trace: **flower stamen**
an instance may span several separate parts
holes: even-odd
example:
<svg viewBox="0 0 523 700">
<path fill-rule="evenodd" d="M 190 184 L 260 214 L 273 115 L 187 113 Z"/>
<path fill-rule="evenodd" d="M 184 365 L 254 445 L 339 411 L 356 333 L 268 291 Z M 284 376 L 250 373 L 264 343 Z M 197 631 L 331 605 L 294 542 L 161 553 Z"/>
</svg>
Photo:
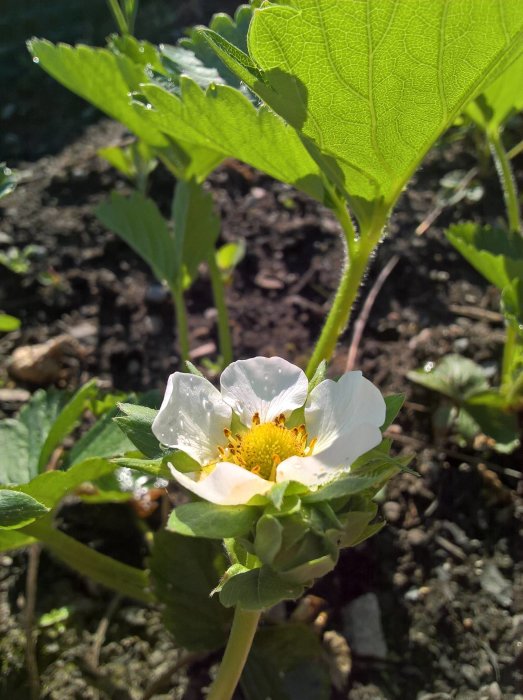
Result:
<svg viewBox="0 0 523 700">
<path fill-rule="evenodd" d="M 252 427 L 242 434 L 233 434 L 228 428 L 223 431 L 228 442 L 227 446 L 218 448 L 220 458 L 238 465 L 267 480 L 275 481 L 277 468 L 280 463 L 292 456 L 305 456 L 310 454 L 315 443 L 315 439 L 307 446 L 308 436 L 304 425 L 291 428 L 285 427 L 285 417 L 283 413 L 274 418 L 272 422 L 261 423 L 259 414 L 255 413 L 252 418 Z"/>
</svg>

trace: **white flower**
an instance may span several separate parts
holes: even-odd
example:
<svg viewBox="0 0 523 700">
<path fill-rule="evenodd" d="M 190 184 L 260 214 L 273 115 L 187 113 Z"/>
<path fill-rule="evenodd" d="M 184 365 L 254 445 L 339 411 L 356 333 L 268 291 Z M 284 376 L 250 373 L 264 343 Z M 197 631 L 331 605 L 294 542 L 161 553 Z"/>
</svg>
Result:
<svg viewBox="0 0 523 700">
<path fill-rule="evenodd" d="M 275 483 L 293 480 L 313 489 L 350 470 L 351 462 L 381 442 L 380 427 L 385 419 L 385 402 L 379 390 L 358 371 L 348 372 L 337 381 L 324 380 L 314 388 L 308 397 L 308 381 L 302 370 L 281 358 L 256 358 L 234 362 L 221 374 L 221 393 L 204 378 L 190 374 L 176 372 L 170 376 L 162 405 L 152 427 L 153 433 L 163 445 L 182 450 L 201 464 L 201 470 L 191 473 L 183 473 L 170 465 L 174 478 L 183 486 L 205 500 L 222 505 L 244 504 L 254 496 L 268 492 Z M 305 423 L 296 427 L 288 427 L 287 422 L 294 410 L 304 407 Z M 232 421 L 241 422 L 241 429 L 231 432 Z"/>
</svg>

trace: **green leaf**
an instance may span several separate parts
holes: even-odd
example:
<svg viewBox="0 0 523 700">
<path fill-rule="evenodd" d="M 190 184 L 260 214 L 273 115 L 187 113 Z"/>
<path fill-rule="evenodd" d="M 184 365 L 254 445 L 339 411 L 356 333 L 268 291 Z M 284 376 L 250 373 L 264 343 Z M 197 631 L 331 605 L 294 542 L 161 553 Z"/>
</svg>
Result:
<svg viewBox="0 0 523 700">
<path fill-rule="evenodd" d="M 96 210 L 96 215 L 104 225 L 126 241 L 135 251 L 151 268 L 156 278 L 161 282 L 165 282 L 171 288 L 179 283 L 180 268 L 176 256 L 176 246 L 174 236 L 168 227 L 166 222 L 154 202 L 140 193 L 135 192 L 127 198 L 114 191 L 110 198 L 101 204 Z"/>
<path fill-rule="evenodd" d="M 255 550 L 256 554 L 263 563 L 268 565 L 272 565 L 275 557 L 280 550 L 282 543 L 282 532 L 283 528 L 278 519 L 265 513 L 258 521 L 256 525 Z"/>
<path fill-rule="evenodd" d="M 523 278 L 523 240 L 520 236 L 503 229 L 494 228 L 473 222 L 466 222 L 451 226 L 445 233 L 448 239 L 470 264 L 492 284 L 502 291 L 512 280 Z"/>
<path fill-rule="evenodd" d="M 47 513 L 49 509 L 44 505 L 30 496 L 25 494 L 10 490 L 0 489 L 0 528 L 14 529 L 22 527 Z"/>
<path fill-rule="evenodd" d="M 503 452 L 511 452 L 517 446 L 519 432 L 517 415 L 508 411 L 504 397 L 495 391 L 486 391 L 471 397 L 462 404 L 463 409 L 475 420 L 482 432 L 496 440 L 496 450 Z"/>
<path fill-rule="evenodd" d="M 90 400 L 94 399 L 98 392 L 97 383 L 97 379 L 92 379 L 79 389 L 64 407 L 56 418 L 51 427 L 44 443 L 41 449 L 38 467 L 39 472 L 43 471 L 46 467 L 51 457 L 53 452 L 63 441 L 66 436 L 76 427 Z"/>
<path fill-rule="evenodd" d="M 191 650 L 214 650 L 222 646 L 226 641 L 228 628 L 231 618 L 231 613 L 223 608 L 217 597 L 210 597 L 211 592 L 216 586 L 226 567 L 222 546 L 218 543 L 210 540 L 189 538 L 167 531 L 158 531 L 155 536 L 151 559 L 149 563 L 154 591 L 159 600 L 165 605 L 164 623 L 174 636 L 177 644 Z"/>
<path fill-rule="evenodd" d="M 467 106 L 465 113 L 479 126 L 489 133 L 496 132 L 510 116 L 523 109 L 523 91 L 515 86 L 523 85 L 523 55 L 502 71 L 500 75 L 492 82 L 486 88 L 476 99 Z"/>
<path fill-rule="evenodd" d="M 64 392 L 38 390 L 33 395 L 30 400 L 21 410 L 18 419 L 7 419 L 0 422 L 0 484 L 6 485 L 26 483 L 39 473 L 40 454 L 52 427 L 67 396 Z"/>
<path fill-rule="evenodd" d="M 137 448 L 147 457 L 156 458 L 164 455 L 159 442 L 152 432 L 151 426 L 158 412 L 158 411 L 145 406 L 126 403 L 122 403 L 117 407 L 125 415 L 114 418 L 115 422 Z"/>
<path fill-rule="evenodd" d="M 216 262 L 219 268 L 222 273 L 228 274 L 245 258 L 246 246 L 244 241 L 241 240 L 236 242 L 227 243 L 220 247 L 216 252 Z"/>
<path fill-rule="evenodd" d="M 44 40 L 33 39 L 27 43 L 29 51 L 43 69 L 64 86 L 97 107 L 107 115 L 119 121 L 148 144 L 158 147 L 168 146 L 168 141 L 148 120 L 144 119 L 140 111 L 135 110 L 130 94 L 139 89 L 140 83 L 147 82 L 148 77 L 144 66 L 133 61 L 123 54 L 117 55 L 109 50 L 92 48 L 81 45 L 74 47 L 64 44 L 54 45 Z"/>
<path fill-rule="evenodd" d="M 219 78 L 213 82 L 224 82 L 229 85 L 238 88 L 242 88 L 241 82 L 235 74 L 222 62 L 197 30 L 193 29 L 189 31 L 189 37 L 180 39 L 179 46 L 189 51 L 208 70 L 213 71 Z M 213 16 L 209 25 L 210 29 L 244 52 L 247 50 L 247 34 L 252 15 L 252 7 L 242 4 L 236 11 L 233 19 L 224 13 L 219 13 Z M 183 72 L 198 83 L 198 76 L 191 72 L 190 67 L 186 65 Z"/>
<path fill-rule="evenodd" d="M 256 108 L 240 91 L 225 85 L 212 85 L 204 92 L 196 83 L 183 76 L 180 80 L 180 95 L 175 95 L 155 85 L 143 86 L 142 91 L 155 109 L 142 109 L 143 118 L 150 120 L 155 127 L 174 139 L 182 140 L 211 149 L 225 158 L 233 157 L 243 161 L 281 181 L 289 183 L 321 202 L 325 201 L 324 187 L 318 166 L 307 152 L 296 132 L 266 107 Z"/>
<path fill-rule="evenodd" d="M 20 319 L 8 314 L 0 313 L 0 332 L 11 332 L 16 330 L 20 327 L 21 323 Z"/>
<path fill-rule="evenodd" d="M 249 533 L 260 514 L 259 509 L 249 506 L 221 506 L 206 502 L 196 502 L 178 506 L 171 513 L 167 525 L 167 529 L 185 536 L 219 539 L 239 537 Z"/>
<path fill-rule="evenodd" d="M 459 404 L 465 399 L 477 393 L 488 390 L 489 386 L 483 369 L 470 359 L 455 354 L 451 354 L 446 356 L 434 367 L 427 371 L 423 369 L 412 371 L 407 374 L 408 379 L 424 387 L 442 394 Z"/>
<path fill-rule="evenodd" d="M 350 474 L 340 477 L 314 492 L 308 495 L 302 496 L 303 503 L 317 503 L 337 498 L 351 496 L 362 492 L 372 488 L 376 488 L 401 471 L 403 467 L 400 461 L 389 458 L 378 458 L 368 463 L 365 468 L 361 468 L 355 475 Z"/>
<path fill-rule="evenodd" d="M 405 394 L 393 394 L 395 395 L 390 395 L 384 398 L 386 406 L 386 413 L 385 420 L 383 424 L 380 428 L 382 432 L 386 430 L 394 421 L 403 405 L 405 398 Z"/>
<path fill-rule="evenodd" d="M 290 623 L 260 628 L 257 632 L 252 649 L 240 680 L 241 689 L 246 700 L 302 700 L 306 699 L 327 700 L 331 697 L 330 678 L 325 653 L 319 638 L 310 626 Z"/>
<path fill-rule="evenodd" d="M 184 275 L 192 282 L 196 277 L 199 264 L 207 259 L 209 255 L 214 255 L 214 247 L 220 231 L 220 221 L 214 213 L 212 196 L 193 180 L 189 181 L 179 180 L 176 187 L 173 210 L 176 268 L 184 270 Z"/>
<path fill-rule="evenodd" d="M 125 147 L 113 146 L 103 148 L 98 150 L 98 155 L 104 159 L 132 182 L 140 189 L 140 185 L 146 182 L 146 178 L 155 168 L 158 162 L 149 146 L 142 140 L 138 140 Z"/>
<path fill-rule="evenodd" d="M 348 0 L 342 3 L 322 3 L 315 0 L 282 0 L 277 3 L 265 3 L 254 14 L 248 33 L 249 56 L 241 55 L 238 49 L 224 49 L 225 40 L 206 32 L 219 56 L 255 92 L 303 136 L 308 148 L 329 178 L 346 194 L 363 230 L 380 226 L 429 148 L 477 93 L 492 79 L 503 63 L 522 53 L 523 4 L 516 0 L 506 0 L 502 3 L 456 2 L 421 3 L 415 6 L 403 0 L 368 0 Z"/>
<path fill-rule="evenodd" d="M 114 418 L 118 410 L 114 408 L 107 412 L 77 441 L 67 455 L 64 461 L 66 467 L 97 457 L 104 458 L 112 458 L 133 451 L 134 445 L 116 424 Z"/>
<path fill-rule="evenodd" d="M 95 481 L 101 477 L 114 471 L 118 466 L 104 459 L 94 458 L 76 464 L 66 471 L 50 471 L 40 474 L 27 483 L 12 487 L 14 491 L 28 494 L 49 508 L 53 508 L 65 495 L 85 482 Z"/>
<path fill-rule="evenodd" d="M 219 597 L 223 606 L 229 608 L 237 605 L 246 610 L 261 610 L 271 607 L 284 600 L 294 600 L 302 594 L 304 586 L 287 583 L 268 567 L 263 567 L 250 570 L 245 570 L 227 579 L 220 591 Z"/>
</svg>

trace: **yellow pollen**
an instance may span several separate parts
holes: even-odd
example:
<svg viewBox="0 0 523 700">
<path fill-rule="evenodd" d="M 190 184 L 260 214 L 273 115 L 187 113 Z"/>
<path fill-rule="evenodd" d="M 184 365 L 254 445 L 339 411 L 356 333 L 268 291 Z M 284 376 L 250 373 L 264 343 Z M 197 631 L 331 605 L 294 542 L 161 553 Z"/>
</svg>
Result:
<svg viewBox="0 0 523 700">
<path fill-rule="evenodd" d="M 242 434 L 233 435 L 230 430 L 225 429 L 224 433 L 228 441 L 228 445 L 220 450 L 220 456 L 228 461 L 238 465 L 268 480 L 275 481 L 277 465 L 286 459 L 293 456 L 304 456 L 310 453 L 315 439 L 307 449 L 307 433 L 304 425 L 290 429 L 285 427 L 285 417 L 282 413 L 270 423 L 261 423 L 257 413 L 253 417 L 251 429 Z"/>
</svg>

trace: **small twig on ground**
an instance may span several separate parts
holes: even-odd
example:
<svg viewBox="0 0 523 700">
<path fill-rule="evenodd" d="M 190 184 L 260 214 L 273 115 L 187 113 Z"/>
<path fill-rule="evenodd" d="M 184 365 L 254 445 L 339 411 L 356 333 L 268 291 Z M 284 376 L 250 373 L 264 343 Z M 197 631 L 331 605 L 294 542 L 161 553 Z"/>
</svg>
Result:
<svg viewBox="0 0 523 700">
<path fill-rule="evenodd" d="M 450 304 L 448 308 L 452 313 L 476 319 L 489 321 L 495 323 L 504 323 L 504 317 L 501 313 L 474 306 L 467 306 L 454 304 Z"/>
<path fill-rule="evenodd" d="M 36 651 L 36 634 L 34 628 L 34 622 L 36 602 L 38 571 L 41 548 L 40 544 L 37 543 L 30 546 L 28 556 L 28 566 L 26 578 L 26 596 L 24 616 L 24 622 L 26 641 L 26 663 L 30 688 L 30 692 L 32 700 L 38 700 L 40 697 L 40 688 L 41 686 L 38 667 Z"/>
<path fill-rule="evenodd" d="M 172 677 L 181 669 L 196 662 L 201 661 L 207 657 L 208 653 L 196 652 L 186 653 L 156 678 L 151 683 L 145 690 L 141 700 L 149 700 L 156 694 L 161 692 L 165 689 L 170 687 Z"/>
<path fill-rule="evenodd" d="M 98 668 L 101 649 L 104 642 L 110 621 L 120 603 L 122 598 L 121 595 L 115 595 L 108 606 L 104 615 L 101 619 L 93 639 L 92 645 L 87 653 L 86 660 L 92 668 L 93 670 Z"/>
<path fill-rule="evenodd" d="M 438 203 L 433 208 L 415 230 L 415 234 L 419 236 L 425 233 L 447 206 L 451 206 L 456 201 L 456 197 L 469 185 L 473 178 L 478 174 L 478 167 L 474 167 L 466 173 L 457 186 L 452 194 L 447 198 L 443 199 L 439 199 Z"/>
<path fill-rule="evenodd" d="M 388 262 L 380 272 L 374 283 L 369 291 L 359 315 L 354 325 L 354 329 L 352 338 L 348 353 L 345 371 L 347 372 L 352 371 L 356 363 L 357 355 L 362 336 L 371 310 L 382 287 L 387 278 L 399 261 L 399 256 L 395 255 Z"/>
</svg>

